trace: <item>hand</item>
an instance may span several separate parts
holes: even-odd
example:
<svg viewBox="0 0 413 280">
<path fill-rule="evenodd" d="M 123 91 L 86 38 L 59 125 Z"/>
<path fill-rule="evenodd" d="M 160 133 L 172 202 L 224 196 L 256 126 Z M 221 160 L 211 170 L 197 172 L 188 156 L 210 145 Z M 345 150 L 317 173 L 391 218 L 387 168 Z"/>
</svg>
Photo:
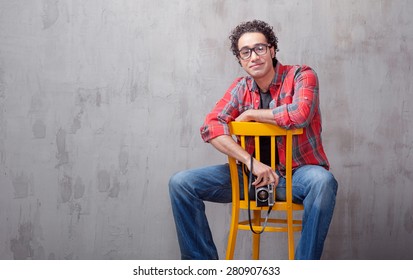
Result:
<svg viewBox="0 0 413 280">
<path fill-rule="evenodd" d="M 251 109 L 246 111 L 245 111 L 238 116 L 235 120 L 235 121 L 244 122 L 254 121 L 255 120 L 253 116 L 254 111 L 258 111 L 257 110 Z"/>
<path fill-rule="evenodd" d="M 272 109 L 249 109 L 240 114 L 235 120 L 236 121 L 244 122 L 257 121 L 255 122 L 271 123 L 276 124 L 274 119 L 274 115 L 273 114 Z"/>
<path fill-rule="evenodd" d="M 264 186 L 273 183 L 275 187 L 276 186 L 277 186 L 279 181 L 279 177 L 277 173 L 271 167 L 264 164 L 258 161 L 254 158 L 253 161 L 253 173 L 256 177 L 255 181 L 251 184 L 253 185 L 257 188 L 258 187 Z"/>
</svg>

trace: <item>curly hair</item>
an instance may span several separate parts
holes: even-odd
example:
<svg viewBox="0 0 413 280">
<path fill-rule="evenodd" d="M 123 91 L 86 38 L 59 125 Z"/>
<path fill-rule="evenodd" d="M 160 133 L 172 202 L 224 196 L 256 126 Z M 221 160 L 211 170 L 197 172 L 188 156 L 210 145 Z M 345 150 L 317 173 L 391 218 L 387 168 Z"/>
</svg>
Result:
<svg viewBox="0 0 413 280">
<path fill-rule="evenodd" d="M 234 55 L 238 58 L 239 57 L 238 42 L 240 38 L 243 34 L 248 33 L 254 32 L 261 33 L 266 37 L 267 41 L 270 45 L 274 47 L 276 52 L 278 51 L 278 39 L 275 34 L 272 27 L 264 21 L 256 20 L 245 22 L 240 24 L 233 29 L 229 38 L 231 42 L 231 50 Z M 273 63 L 277 63 L 274 60 Z"/>
</svg>

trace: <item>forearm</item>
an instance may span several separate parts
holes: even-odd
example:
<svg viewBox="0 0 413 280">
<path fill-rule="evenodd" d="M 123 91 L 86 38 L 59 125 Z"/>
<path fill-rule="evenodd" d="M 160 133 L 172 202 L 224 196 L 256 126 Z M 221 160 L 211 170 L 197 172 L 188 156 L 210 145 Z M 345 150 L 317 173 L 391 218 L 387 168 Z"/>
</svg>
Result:
<svg viewBox="0 0 413 280">
<path fill-rule="evenodd" d="M 237 121 L 242 121 L 247 122 L 252 121 L 264 123 L 277 124 L 274 119 L 274 116 L 272 112 L 272 109 L 251 109 L 242 113 L 236 120 Z"/>
<path fill-rule="evenodd" d="M 248 169 L 251 170 L 251 155 L 247 152 L 239 145 L 233 140 L 233 138 L 227 135 L 222 135 L 210 140 L 210 143 L 218 150 L 223 153 L 236 159 L 247 166 Z M 275 171 L 271 167 L 264 164 L 260 162 L 253 158 L 253 163 L 254 165 L 253 172 L 256 178 L 252 184 L 256 187 L 262 186 L 271 183 L 278 184 L 278 176 Z"/>
<path fill-rule="evenodd" d="M 229 156 L 234 158 L 240 162 L 245 164 L 249 167 L 250 159 L 250 154 L 246 151 L 237 143 L 234 140 L 231 136 L 226 135 L 222 135 L 215 138 L 214 138 L 209 141 L 211 145 L 221 152 Z"/>
<path fill-rule="evenodd" d="M 243 112 L 235 121 L 242 121 L 247 122 L 252 121 L 264 123 L 268 123 L 276 125 L 287 129 L 292 128 L 299 128 L 308 126 L 314 113 L 308 109 L 305 105 L 301 105 L 301 107 L 293 106 L 295 108 L 286 108 L 290 105 L 286 105 L 276 108 L 276 109 L 280 108 L 281 112 L 274 115 L 274 109 L 251 109 Z"/>
</svg>

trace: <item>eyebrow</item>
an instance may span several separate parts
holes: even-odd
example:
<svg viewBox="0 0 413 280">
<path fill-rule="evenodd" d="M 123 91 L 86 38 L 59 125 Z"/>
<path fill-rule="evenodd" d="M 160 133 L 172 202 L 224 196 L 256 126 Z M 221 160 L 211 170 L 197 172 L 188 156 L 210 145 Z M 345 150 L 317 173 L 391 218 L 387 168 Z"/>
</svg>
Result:
<svg viewBox="0 0 413 280">
<path fill-rule="evenodd" d="M 257 43 L 252 46 L 253 47 L 245 46 L 244 46 L 238 49 L 241 50 L 245 48 L 249 48 L 248 49 L 256 47 L 258 45 L 262 45 L 260 44 L 267 45 L 269 44 L 266 42 L 262 43 Z"/>
</svg>

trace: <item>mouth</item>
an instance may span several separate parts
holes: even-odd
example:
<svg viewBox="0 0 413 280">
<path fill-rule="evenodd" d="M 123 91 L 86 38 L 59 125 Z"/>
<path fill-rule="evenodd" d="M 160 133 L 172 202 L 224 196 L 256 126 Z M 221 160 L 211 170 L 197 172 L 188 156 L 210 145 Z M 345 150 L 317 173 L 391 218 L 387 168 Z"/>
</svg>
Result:
<svg viewBox="0 0 413 280">
<path fill-rule="evenodd" d="M 263 64 L 261 63 L 258 63 L 254 64 L 249 67 L 250 69 L 254 69 L 258 68 Z"/>
</svg>

